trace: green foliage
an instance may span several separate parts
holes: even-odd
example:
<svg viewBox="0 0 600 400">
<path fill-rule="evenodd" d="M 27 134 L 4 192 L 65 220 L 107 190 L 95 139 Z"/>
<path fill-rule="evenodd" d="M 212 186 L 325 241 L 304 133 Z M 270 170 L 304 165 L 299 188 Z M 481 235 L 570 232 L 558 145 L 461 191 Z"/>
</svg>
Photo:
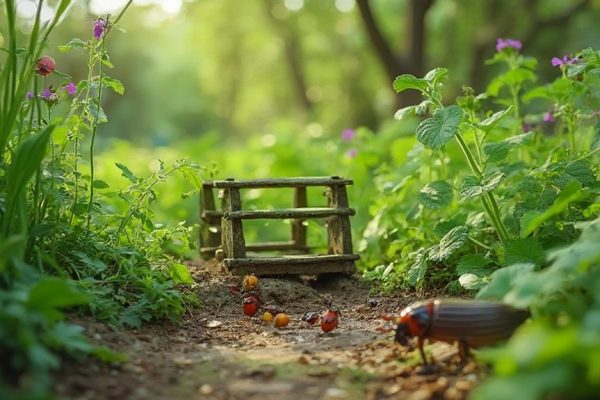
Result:
<svg viewBox="0 0 600 400">
<path fill-rule="evenodd" d="M 5 2 L 10 46 L 5 59 L 1 59 L 0 88 L 0 271 L 0 353 L 2 357 L 0 392 L 2 398 L 44 398 L 51 386 L 51 372 L 59 367 L 62 355 L 81 357 L 86 354 L 108 361 L 119 361 L 123 358 L 108 350 L 91 345 L 84 336 L 82 327 L 66 323 L 63 310 L 77 306 L 77 311 L 90 313 L 99 320 L 116 325 L 138 327 L 145 321 L 168 318 L 176 322 L 188 307 L 197 303 L 196 296 L 185 288 L 194 282 L 184 263 L 175 259 L 173 253 L 184 253 L 193 247 L 191 238 L 193 227 L 184 223 L 168 225 L 154 223 L 152 206 L 160 194 L 161 185 L 174 174 L 179 174 L 186 183 L 187 197 L 201 188 L 200 167 L 181 159 L 168 164 L 161 162 L 153 173 L 134 172 L 120 162 L 117 167 L 129 180 L 130 186 L 112 185 L 97 177 L 94 141 L 98 126 L 108 120 L 102 106 L 104 88 L 124 95 L 124 87 L 119 80 L 106 75 L 105 68 L 113 68 L 104 43 L 122 14 L 113 19 L 105 18 L 108 25 L 102 35 L 86 40 L 74 39 L 60 48 L 63 53 L 72 49 L 87 52 L 89 76 L 75 85 L 69 76 L 55 72 L 42 82 L 34 73 L 39 55 L 45 48 L 48 36 L 71 2 L 62 0 L 56 7 L 54 18 L 49 25 L 41 26 L 38 11 L 29 39 L 29 47 L 17 51 L 14 1 Z M 40 85 L 51 79 L 60 80 L 40 92 Z M 125 211 L 121 214 L 113 206 L 117 200 Z M 83 153 L 82 144 L 90 149 Z"/>
</svg>

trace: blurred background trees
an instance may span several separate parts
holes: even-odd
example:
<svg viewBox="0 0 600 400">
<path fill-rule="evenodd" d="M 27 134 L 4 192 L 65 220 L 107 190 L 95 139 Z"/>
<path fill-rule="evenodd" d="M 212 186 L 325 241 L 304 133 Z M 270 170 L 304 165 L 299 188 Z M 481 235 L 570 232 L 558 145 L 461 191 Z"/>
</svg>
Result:
<svg viewBox="0 0 600 400">
<path fill-rule="evenodd" d="M 276 133 L 281 129 L 295 130 L 300 134 L 309 124 L 313 136 L 337 137 L 344 128 L 365 126 L 374 130 L 391 117 L 397 107 L 415 101 L 410 93 L 397 96 L 390 90 L 393 77 L 401 73 L 420 75 L 434 66 L 446 66 L 450 71 L 449 95 L 457 94 L 465 81 L 479 92 L 494 70 L 482 62 L 494 53 L 496 37 L 511 37 L 523 41 L 523 53 L 545 60 L 537 67 L 542 75 L 553 73 L 549 59 L 589 46 L 600 48 L 600 2 L 589 0 L 498 0 L 486 1 L 448 0 L 209 0 L 182 1 L 168 0 L 139 0 L 120 24 L 127 28 L 127 34 L 111 44 L 116 76 L 125 84 L 128 96 L 107 98 L 106 109 L 111 121 L 101 128 L 103 138 L 115 136 L 149 146 L 167 145 L 181 137 L 195 138 L 213 131 L 222 139 L 239 141 L 252 134 Z M 125 2 L 117 0 L 79 1 L 48 48 L 50 53 L 72 37 L 88 36 L 89 25 L 80 21 L 92 21 L 97 14 L 114 12 Z M 60 56 L 60 69 L 78 79 L 83 71 L 84 56 L 74 53 Z M 35 3 L 21 0 L 21 10 Z"/>
</svg>

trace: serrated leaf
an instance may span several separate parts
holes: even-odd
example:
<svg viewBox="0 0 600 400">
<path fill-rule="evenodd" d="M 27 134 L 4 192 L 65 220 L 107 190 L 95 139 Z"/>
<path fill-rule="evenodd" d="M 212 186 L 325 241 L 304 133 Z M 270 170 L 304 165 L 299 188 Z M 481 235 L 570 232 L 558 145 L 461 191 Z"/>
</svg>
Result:
<svg viewBox="0 0 600 400">
<path fill-rule="evenodd" d="M 478 128 L 479 128 L 485 131 L 489 131 L 504 117 L 512 111 L 512 105 L 510 107 L 504 110 L 495 113 L 488 117 L 482 121 L 476 124 Z"/>
<path fill-rule="evenodd" d="M 419 200 L 426 208 L 437 209 L 448 206 L 452 202 L 453 194 L 453 189 L 451 185 L 445 181 L 435 181 L 428 184 L 422 188 L 419 194 Z"/>
<path fill-rule="evenodd" d="M 438 67 L 430 71 L 425 75 L 423 79 L 434 84 L 435 84 L 441 81 L 447 77 L 448 71 L 447 69 L 442 67 Z"/>
<path fill-rule="evenodd" d="M 124 94 L 125 89 L 122 83 L 118 80 L 108 76 L 103 76 L 102 81 L 103 85 L 109 88 L 115 92 L 116 93 L 122 95 Z"/>
<path fill-rule="evenodd" d="M 490 277 L 490 282 L 482 289 L 477 294 L 476 298 L 481 299 L 490 299 L 501 300 L 511 291 L 516 280 L 528 274 L 533 273 L 535 266 L 529 263 L 523 264 L 516 264 L 496 270 Z"/>
<path fill-rule="evenodd" d="M 428 83 L 423 79 L 418 78 L 411 74 L 404 74 L 397 77 L 396 78 L 393 83 L 393 87 L 396 92 L 399 93 L 405 90 L 411 89 L 415 89 L 424 92 L 428 87 Z"/>
<path fill-rule="evenodd" d="M 578 200 L 581 196 L 581 184 L 577 181 L 572 181 L 559 195 L 551 206 L 543 212 L 530 212 L 524 215 L 521 220 L 521 237 L 523 238 L 528 236 L 542 224 L 554 216 L 565 210 L 571 202 Z"/>
<path fill-rule="evenodd" d="M 461 108 L 455 105 L 451 105 L 442 109 L 436 110 L 432 117 L 425 120 L 420 123 L 416 130 L 417 139 L 426 146 L 433 149 L 439 149 L 456 135 L 463 116 L 463 112 Z"/>
<path fill-rule="evenodd" d="M 582 185 L 589 186 L 593 185 L 596 181 L 595 175 L 588 165 L 584 162 L 580 160 L 575 160 L 568 163 L 564 171 L 571 176 L 579 181 Z"/>
<path fill-rule="evenodd" d="M 462 198 L 465 199 L 482 196 L 485 193 L 492 191 L 497 187 L 502 180 L 504 176 L 504 174 L 500 172 L 496 172 L 484 178 L 481 183 L 476 176 L 468 176 L 464 178 L 461 186 L 460 193 Z"/>
<path fill-rule="evenodd" d="M 445 260 L 463 246 L 468 237 L 468 228 L 465 226 L 458 226 L 449 231 L 440 241 L 438 245 L 431 247 L 429 254 L 429 259 L 435 262 L 439 262 Z"/>
<path fill-rule="evenodd" d="M 536 238 L 526 238 L 524 239 L 520 239 L 512 240 L 505 244 L 504 255 L 504 263 L 507 265 L 522 263 L 531 263 L 538 267 L 542 265 L 545 256 L 543 248 Z"/>
<path fill-rule="evenodd" d="M 410 285 L 414 286 L 421 282 L 424 279 L 428 264 L 428 255 L 426 250 L 421 249 L 417 254 L 414 262 L 410 268 L 408 272 L 408 277 L 407 279 Z"/>
<path fill-rule="evenodd" d="M 120 163 L 115 163 L 115 164 L 122 172 L 122 176 L 126 177 L 129 180 L 133 183 L 138 183 L 139 180 L 132 171 L 129 170 L 128 167 Z"/>
</svg>

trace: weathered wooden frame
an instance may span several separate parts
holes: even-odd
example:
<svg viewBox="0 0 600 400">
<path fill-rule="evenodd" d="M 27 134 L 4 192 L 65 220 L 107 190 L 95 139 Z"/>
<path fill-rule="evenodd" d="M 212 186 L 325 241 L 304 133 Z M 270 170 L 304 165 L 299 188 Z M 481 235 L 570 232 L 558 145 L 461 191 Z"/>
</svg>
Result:
<svg viewBox="0 0 600 400">
<path fill-rule="evenodd" d="M 258 275 L 281 274 L 314 274 L 336 272 L 350 273 L 354 271 L 354 261 L 360 257 L 352 253 L 352 244 L 350 218 L 356 211 L 349 207 L 346 186 L 352 184 L 352 180 L 333 177 L 308 177 L 269 179 L 237 180 L 232 179 L 204 182 L 200 199 L 202 228 L 200 234 L 201 247 L 200 251 L 203 256 L 214 254 L 218 256 L 222 253 L 224 266 L 234 274 L 254 273 Z M 291 240 L 283 242 L 266 242 L 247 245 L 244 238 L 242 221 L 247 219 L 292 219 Z M 240 190 L 254 188 L 294 188 L 293 208 L 266 210 L 246 210 L 242 208 Z M 306 226 L 302 223 L 309 218 L 326 218 L 328 223 L 328 255 L 310 255 L 306 239 Z M 328 207 L 307 207 L 307 190 L 309 186 L 327 186 Z M 248 257 L 246 251 L 256 252 L 273 250 L 300 253 L 273 257 Z M 218 189 L 221 200 L 221 210 L 217 210 L 213 190 Z"/>
</svg>

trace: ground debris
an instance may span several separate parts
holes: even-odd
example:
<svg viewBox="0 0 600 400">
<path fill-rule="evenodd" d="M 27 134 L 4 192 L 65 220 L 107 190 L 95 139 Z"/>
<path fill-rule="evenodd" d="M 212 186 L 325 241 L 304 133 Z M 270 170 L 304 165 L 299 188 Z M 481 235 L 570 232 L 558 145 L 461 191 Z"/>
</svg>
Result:
<svg viewBox="0 0 600 400">
<path fill-rule="evenodd" d="M 167 323 L 148 324 L 135 331 L 116 330 L 90 320 L 77 321 L 94 341 L 125 353 L 129 360 L 123 364 L 105 364 L 95 361 L 80 364 L 70 361 L 57 375 L 56 393 L 61 397 L 74 400 L 103 400 L 122 398 L 136 400 L 183 399 L 187 400 L 202 399 L 284 400 L 289 399 L 395 399 L 466 399 L 469 393 L 487 372 L 485 368 L 471 361 L 461 370 L 455 348 L 441 343 L 426 348 L 437 364 L 438 368 L 434 375 L 420 375 L 418 353 L 409 351 L 393 342 L 393 333 L 378 332 L 383 324 L 380 315 L 397 312 L 414 299 L 403 297 L 372 297 L 363 284 L 351 279 L 333 280 L 312 287 L 299 280 L 261 278 L 260 283 L 265 304 L 280 306 L 290 317 L 289 325 L 282 329 L 275 328 L 272 323 L 262 321 L 262 312 L 251 318 L 243 314 L 239 297 L 228 290 L 229 285 L 239 284 L 236 277 L 218 276 L 192 271 L 194 276 L 201 277 L 196 290 L 205 307 L 194 311 L 178 327 Z M 319 324 L 311 325 L 301 318 L 308 312 L 322 314 L 326 308 L 321 294 L 329 294 L 334 304 L 341 312 L 339 328 L 329 333 L 322 333 Z"/>
</svg>

